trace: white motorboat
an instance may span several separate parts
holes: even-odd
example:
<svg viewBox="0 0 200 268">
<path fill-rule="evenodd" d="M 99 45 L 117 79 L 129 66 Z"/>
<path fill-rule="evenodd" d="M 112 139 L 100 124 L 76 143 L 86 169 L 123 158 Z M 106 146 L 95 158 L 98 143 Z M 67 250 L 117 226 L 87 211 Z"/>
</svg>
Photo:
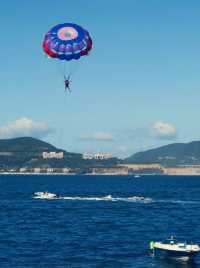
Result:
<svg viewBox="0 0 200 268">
<path fill-rule="evenodd" d="M 138 178 L 142 177 L 138 174 L 134 175 L 134 178 Z"/>
<path fill-rule="evenodd" d="M 154 255 L 158 255 L 158 256 L 171 258 L 185 260 L 183 261 L 187 261 L 194 258 L 200 251 L 200 247 L 196 244 L 191 243 L 191 244 L 186 243 L 188 242 L 178 242 L 173 236 L 163 242 L 157 242 L 151 241 L 150 244 L 150 248 L 152 251 Z"/>
<path fill-rule="evenodd" d="M 34 192 L 35 198 L 42 199 L 53 199 L 57 198 L 57 195 L 53 193 L 47 192 L 36 192 L 35 194 Z"/>
</svg>

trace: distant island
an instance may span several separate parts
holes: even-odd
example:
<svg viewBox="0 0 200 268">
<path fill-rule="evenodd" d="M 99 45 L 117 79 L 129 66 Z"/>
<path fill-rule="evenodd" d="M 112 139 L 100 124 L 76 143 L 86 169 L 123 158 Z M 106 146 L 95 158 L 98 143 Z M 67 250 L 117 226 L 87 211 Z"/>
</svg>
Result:
<svg viewBox="0 0 200 268">
<path fill-rule="evenodd" d="M 158 175 L 162 174 L 169 175 L 200 175 L 200 141 L 196 141 L 188 143 L 176 143 L 145 151 L 136 153 L 125 159 L 120 159 L 109 154 L 103 153 L 98 153 L 94 155 L 69 152 L 58 148 L 46 142 L 30 137 L 20 137 L 22 138 L 6 139 L 0 140 L 0 173 L 16 173 L 25 174 L 30 173 L 39 174 L 43 173 L 54 174 L 91 174 L 130 175 Z"/>
</svg>

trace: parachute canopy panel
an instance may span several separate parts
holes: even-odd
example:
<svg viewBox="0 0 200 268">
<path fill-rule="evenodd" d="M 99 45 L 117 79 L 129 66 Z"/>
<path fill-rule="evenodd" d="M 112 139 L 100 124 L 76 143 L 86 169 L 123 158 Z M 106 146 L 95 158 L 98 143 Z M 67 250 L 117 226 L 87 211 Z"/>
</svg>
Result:
<svg viewBox="0 0 200 268">
<path fill-rule="evenodd" d="M 80 26 L 76 24 L 72 23 L 63 23 L 65 24 L 60 24 L 55 26 L 49 31 L 46 34 L 44 38 L 43 45 L 44 52 L 50 57 L 68 61 L 75 59 L 76 60 L 85 55 L 88 55 L 89 52 L 92 48 L 92 40 L 88 32 Z"/>
</svg>

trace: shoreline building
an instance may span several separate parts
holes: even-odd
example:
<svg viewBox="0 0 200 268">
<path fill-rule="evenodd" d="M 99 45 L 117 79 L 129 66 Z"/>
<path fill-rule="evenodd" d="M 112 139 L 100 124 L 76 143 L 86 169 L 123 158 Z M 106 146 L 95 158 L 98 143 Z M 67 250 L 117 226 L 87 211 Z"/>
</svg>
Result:
<svg viewBox="0 0 200 268">
<path fill-rule="evenodd" d="M 64 157 L 64 152 L 43 152 L 42 154 L 42 158 L 45 159 L 63 159 Z"/>
<path fill-rule="evenodd" d="M 112 158 L 112 154 L 110 153 L 94 153 L 96 154 L 88 153 L 84 153 L 82 156 L 83 159 L 86 160 L 106 160 Z"/>
</svg>

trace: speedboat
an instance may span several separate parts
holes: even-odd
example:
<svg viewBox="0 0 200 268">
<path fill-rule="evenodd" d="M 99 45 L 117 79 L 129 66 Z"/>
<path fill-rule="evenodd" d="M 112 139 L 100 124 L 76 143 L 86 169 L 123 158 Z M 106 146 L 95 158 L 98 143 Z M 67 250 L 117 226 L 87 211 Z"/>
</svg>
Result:
<svg viewBox="0 0 200 268">
<path fill-rule="evenodd" d="M 42 199 L 52 199 L 57 198 L 57 195 L 53 193 L 47 192 L 36 192 L 35 194 L 34 192 L 35 198 Z"/>
<path fill-rule="evenodd" d="M 196 255 L 200 252 L 200 247 L 196 244 L 192 244 L 194 243 L 189 244 L 186 242 L 178 242 L 172 235 L 170 238 L 163 242 L 157 242 L 151 241 L 150 244 L 150 248 L 155 256 L 157 255 L 162 257 L 166 257 L 176 259 L 182 260 L 186 261 L 194 259 Z"/>
<path fill-rule="evenodd" d="M 141 176 L 137 174 L 133 176 L 135 177 L 133 178 L 140 178 Z"/>
<path fill-rule="evenodd" d="M 108 195 L 103 198 L 108 199 L 110 199 L 108 200 L 112 199 L 112 195 Z"/>
</svg>

